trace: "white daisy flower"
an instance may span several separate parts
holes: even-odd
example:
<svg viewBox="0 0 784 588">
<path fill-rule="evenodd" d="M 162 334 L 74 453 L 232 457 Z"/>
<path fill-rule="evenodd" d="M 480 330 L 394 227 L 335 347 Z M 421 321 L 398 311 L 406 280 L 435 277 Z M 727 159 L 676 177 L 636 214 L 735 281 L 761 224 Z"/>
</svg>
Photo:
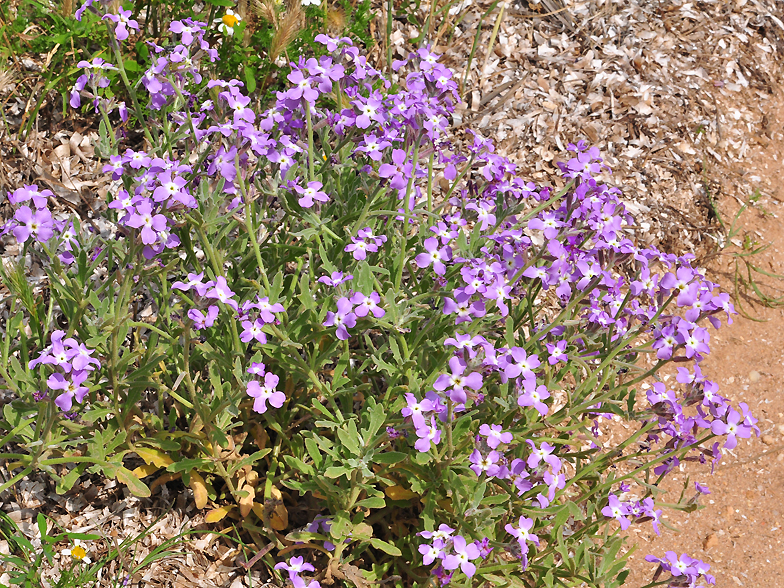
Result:
<svg viewBox="0 0 784 588">
<path fill-rule="evenodd" d="M 89 564 L 93 562 L 88 555 L 86 549 L 84 548 L 80 539 L 74 539 L 74 543 L 73 547 L 69 549 L 67 548 L 61 551 L 61 555 L 69 556 L 74 559 Z"/>
<path fill-rule="evenodd" d="M 219 23 L 218 29 L 224 34 L 229 36 L 233 35 L 235 26 L 243 19 L 231 9 L 227 9 L 225 15 L 213 22 Z"/>
</svg>

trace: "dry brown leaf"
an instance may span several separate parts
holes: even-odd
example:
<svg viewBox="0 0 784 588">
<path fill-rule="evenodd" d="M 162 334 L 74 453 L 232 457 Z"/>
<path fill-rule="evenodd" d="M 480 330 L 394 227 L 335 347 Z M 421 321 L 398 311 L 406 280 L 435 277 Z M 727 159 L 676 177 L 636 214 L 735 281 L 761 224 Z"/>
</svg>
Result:
<svg viewBox="0 0 784 588">
<path fill-rule="evenodd" d="M 243 518 L 248 516 L 252 509 L 254 502 L 255 494 L 256 496 L 255 490 L 252 486 L 248 485 L 244 485 L 240 490 L 246 492 L 244 496 L 240 497 L 239 503 L 240 507 L 240 513 Z"/>
<path fill-rule="evenodd" d="M 272 485 L 271 492 L 271 498 L 276 502 L 270 516 L 270 524 L 273 529 L 280 531 L 285 530 L 288 526 L 288 512 L 282 501 L 282 495 L 279 489 Z"/>
</svg>

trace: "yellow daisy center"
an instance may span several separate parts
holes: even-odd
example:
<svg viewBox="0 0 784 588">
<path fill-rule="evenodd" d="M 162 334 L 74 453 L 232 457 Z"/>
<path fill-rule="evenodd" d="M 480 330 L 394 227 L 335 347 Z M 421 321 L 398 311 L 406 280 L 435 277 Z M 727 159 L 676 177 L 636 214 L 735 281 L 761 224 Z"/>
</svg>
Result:
<svg viewBox="0 0 784 588">
<path fill-rule="evenodd" d="M 71 555 L 73 558 L 81 560 L 85 558 L 87 554 L 84 548 L 80 546 L 75 546 L 71 551 Z"/>
<path fill-rule="evenodd" d="M 225 14 L 222 18 L 223 23 L 227 26 L 232 27 L 233 27 L 238 23 L 238 19 L 235 15 L 231 14 Z"/>
</svg>

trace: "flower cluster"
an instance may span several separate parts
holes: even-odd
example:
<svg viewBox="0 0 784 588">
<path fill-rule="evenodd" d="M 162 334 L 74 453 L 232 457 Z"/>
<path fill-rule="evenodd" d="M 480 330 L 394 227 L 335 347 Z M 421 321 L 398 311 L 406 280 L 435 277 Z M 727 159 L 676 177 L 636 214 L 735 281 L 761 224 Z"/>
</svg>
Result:
<svg viewBox="0 0 784 588">
<path fill-rule="evenodd" d="M 284 393 L 276 389 L 280 379 L 275 375 L 266 371 L 266 366 L 262 363 L 252 363 L 246 371 L 260 379 L 248 381 L 246 390 L 247 394 L 254 399 L 253 410 L 258 413 L 263 413 L 267 411 L 267 401 L 273 408 L 281 408 L 287 398 Z"/>
<path fill-rule="evenodd" d="M 672 577 L 670 586 L 674 588 L 680 586 L 687 586 L 695 588 L 704 588 L 704 586 L 698 583 L 703 579 L 708 584 L 715 585 L 715 578 L 706 572 L 710 569 L 710 565 L 700 560 L 691 557 L 684 553 L 679 557 L 674 551 L 667 551 L 664 557 L 660 558 L 650 555 L 646 556 L 646 561 L 660 564 L 655 577 L 657 577 L 664 571 L 670 573 Z"/>
<path fill-rule="evenodd" d="M 608 506 L 604 507 L 601 512 L 605 517 L 612 518 L 619 521 L 621 529 L 625 530 L 634 522 L 644 522 L 650 520 L 655 532 L 660 536 L 660 531 L 658 525 L 662 512 L 660 509 L 655 509 L 653 498 L 648 497 L 640 501 L 627 501 L 623 502 L 614 494 L 610 494 Z"/>
<path fill-rule="evenodd" d="M 364 318 L 371 314 L 378 319 L 382 318 L 387 313 L 380 305 L 381 299 L 379 294 L 374 291 L 367 296 L 359 292 L 355 292 L 349 296 L 340 297 L 336 302 L 337 312 L 328 311 L 323 325 L 329 327 L 336 327 L 336 337 L 341 340 L 347 340 L 350 336 L 348 329 L 356 326 L 357 318 Z M 340 277 L 336 281 L 341 282 Z"/>
<path fill-rule="evenodd" d="M 129 149 L 111 156 L 104 169 L 112 178 L 107 214 L 115 247 L 120 242 L 139 265 L 128 264 L 145 295 L 164 299 L 159 308 L 183 308 L 190 322 L 173 321 L 171 328 L 195 328 L 213 350 L 193 354 L 202 365 L 240 383 L 236 396 L 294 435 L 319 428 L 319 421 L 279 420 L 303 411 L 296 403 L 321 383 L 318 374 L 345 352 L 366 388 L 380 391 L 386 404 L 369 422 L 382 434 L 365 435 L 366 420 L 345 419 L 299 458 L 281 461 L 316 479 L 303 483 L 296 473 L 284 477 L 292 489 L 330 494 L 328 502 L 354 514 L 362 488 L 365 508 L 377 508 L 383 494 L 374 484 L 388 484 L 400 472 L 438 462 L 432 470 L 457 481 L 445 509 L 439 487 L 420 490 L 430 521 L 460 521 L 421 533 L 423 562 L 442 586 L 459 573 L 472 577 L 497 544 L 528 567 L 535 566 L 540 538 L 557 536 L 556 520 L 582 478 L 575 470 L 590 462 L 612 463 L 612 452 L 592 440 L 576 460 L 564 435 L 586 432 L 585 421 L 611 418 L 630 388 L 628 370 L 646 345 L 660 361 L 678 363 L 679 393 L 658 381 L 646 391 L 651 408 L 635 413 L 649 432 L 639 451 L 657 444 L 663 459 L 653 472 L 667 475 L 691 451 L 718 461 L 720 443 L 705 449 L 703 440 L 721 434 L 727 449 L 759 430 L 745 403 L 734 408 L 702 374 L 698 365 L 711 350 L 706 320 L 716 328 L 734 312 L 728 297 L 685 257 L 639 245 L 619 190 L 604 184 L 601 175 L 609 171 L 598 150 L 581 142 L 568 147 L 574 157 L 559 166 L 567 185 L 559 192 L 517 178 L 516 166 L 476 133 L 461 150 L 448 142 L 449 119 L 459 98 L 453 74 L 425 47 L 393 66 L 395 85 L 372 66 L 348 38 L 316 37 L 329 54 L 293 62 L 288 85 L 265 112 L 257 112 L 239 80 L 203 79 L 200 60 L 217 58 L 204 36 L 208 24 L 186 19 L 170 24 L 172 43 L 164 48 L 150 42 L 152 63 L 140 82 L 149 122 L 146 151 Z M 53 220 L 47 203 L 54 195 L 33 185 L 13 192 L 14 218 L 2 228 L 28 247 L 46 248 L 58 232 L 66 263 L 77 240 L 71 223 Z M 87 374 L 101 365 L 88 348 L 56 330 L 47 349 L 29 366 L 54 365 L 48 384 L 63 411 L 85 399 Z M 650 519 L 656 532 L 660 514 L 648 492 L 638 501 L 625 501 L 603 489 L 590 498 L 623 527 Z M 74 107 L 86 96 L 103 115 L 116 106 L 101 95 L 115 66 L 97 59 L 87 62 L 70 98 Z M 702 562 L 668 554 L 657 561 L 662 569 L 695 582 L 707 569 Z M 300 575 L 316 569 L 297 556 L 277 565 L 297 588 L 319 588 Z M 405 445 L 411 454 L 394 453 L 385 464 L 408 463 L 388 470 L 369 469 L 370 455 L 383 455 L 387 444 Z M 121 42 L 137 27 L 129 12 L 105 15 Z M 501 494 L 509 503 L 512 520 L 485 506 Z M 478 536 L 463 528 L 477 512 L 489 522 Z M 333 520 L 319 515 L 307 530 L 329 534 Z M 322 412 L 354 406 L 347 395 L 331 399 Z M 229 10 L 220 21 L 229 35 L 239 21 Z M 567 420 L 563 437 L 544 437 Z M 589 525 L 573 524 L 569 536 L 582 534 Z M 179 309 L 158 320 L 180 319 Z M 355 486 L 343 497 L 347 476 Z M 141 280 L 158 271 L 160 282 Z M 225 350 L 230 361 L 213 361 Z M 325 539 L 326 551 L 341 550 Z"/>
<path fill-rule="evenodd" d="M 96 350 L 88 348 L 73 337 L 64 338 L 66 334 L 63 330 L 57 330 L 52 333 L 50 345 L 43 350 L 38 357 L 30 361 L 28 366 L 31 370 L 40 365 L 49 365 L 58 370 L 51 374 L 47 380 L 47 386 L 52 392 L 57 394 L 54 402 L 62 411 L 67 412 L 71 410 L 74 399 L 81 405 L 90 390 L 85 384 L 91 372 L 101 367 L 101 363 L 93 354 Z"/>
<path fill-rule="evenodd" d="M 375 236 L 369 226 L 358 231 L 357 235 L 352 237 L 352 243 L 345 246 L 345 251 L 351 253 L 355 260 L 365 260 L 368 253 L 377 252 L 379 247 L 388 240 L 385 235 Z"/>
<path fill-rule="evenodd" d="M 32 184 L 17 189 L 12 193 L 7 194 L 9 202 L 14 205 L 32 200 L 34 210 L 25 204 L 17 208 L 12 219 L 3 225 L 0 235 L 12 232 L 18 243 L 23 244 L 32 238 L 37 242 L 44 243 L 53 237 L 56 228 L 54 219 L 47 206 L 49 198 L 55 195 L 49 190 L 39 191 L 37 184 Z"/>
<path fill-rule="evenodd" d="M 468 542 L 462 535 L 452 535 L 456 530 L 442 523 L 436 531 L 421 531 L 418 535 L 432 542 L 428 544 L 423 544 L 418 547 L 419 553 L 423 555 L 423 564 L 429 565 L 436 561 L 440 562 L 432 572 L 443 584 L 449 583 L 455 571 L 459 569 L 470 578 L 476 573 L 477 567 L 474 561 L 488 556 L 492 548 L 488 547 L 487 540 Z"/>
</svg>

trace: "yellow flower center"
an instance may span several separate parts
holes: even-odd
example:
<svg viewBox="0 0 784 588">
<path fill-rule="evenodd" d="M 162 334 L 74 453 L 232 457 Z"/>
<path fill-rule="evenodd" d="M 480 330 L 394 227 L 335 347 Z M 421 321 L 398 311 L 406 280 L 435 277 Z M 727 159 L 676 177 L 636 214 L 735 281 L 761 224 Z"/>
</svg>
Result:
<svg viewBox="0 0 784 588">
<path fill-rule="evenodd" d="M 227 26 L 232 27 L 233 27 L 237 24 L 239 19 L 234 15 L 232 14 L 225 14 L 222 18 L 223 23 Z"/>
<path fill-rule="evenodd" d="M 75 546 L 71 551 L 71 556 L 76 559 L 81 560 L 85 558 L 87 554 L 84 548 L 80 546 Z"/>
</svg>

